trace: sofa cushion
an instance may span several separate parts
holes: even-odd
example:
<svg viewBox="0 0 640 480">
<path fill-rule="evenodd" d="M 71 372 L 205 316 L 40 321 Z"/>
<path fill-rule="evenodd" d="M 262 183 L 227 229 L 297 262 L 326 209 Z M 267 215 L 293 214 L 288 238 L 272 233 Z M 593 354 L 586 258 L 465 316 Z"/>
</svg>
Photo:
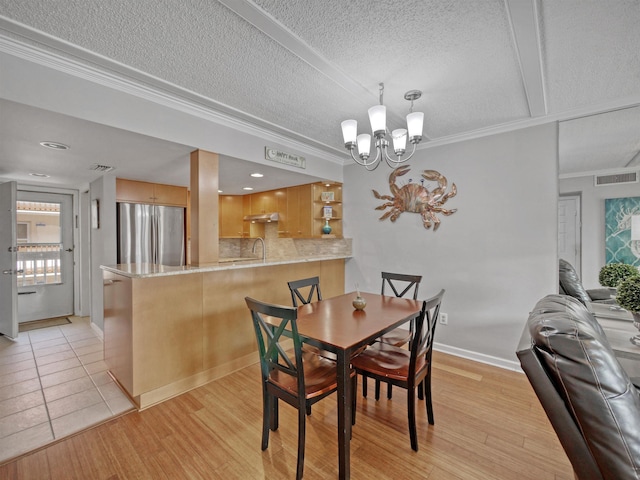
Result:
<svg viewBox="0 0 640 480">
<path fill-rule="evenodd" d="M 597 464 L 606 479 L 640 479 L 640 395 L 617 360 L 601 327 L 587 309 L 574 298 L 561 295 L 549 295 L 538 302 L 528 321 L 529 330 L 534 348 L 580 429 Z"/>
</svg>

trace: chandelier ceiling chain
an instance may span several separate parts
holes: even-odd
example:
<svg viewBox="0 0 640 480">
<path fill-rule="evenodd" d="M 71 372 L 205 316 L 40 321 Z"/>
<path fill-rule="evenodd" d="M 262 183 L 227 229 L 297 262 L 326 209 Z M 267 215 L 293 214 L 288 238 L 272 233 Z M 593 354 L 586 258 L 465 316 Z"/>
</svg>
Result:
<svg viewBox="0 0 640 480">
<path fill-rule="evenodd" d="M 417 144 L 422 140 L 422 135 L 424 115 L 422 112 L 413 112 L 413 102 L 421 97 L 422 93 L 420 90 L 411 90 L 405 93 L 404 98 L 412 103 L 407 118 L 407 128 L 394 129 L 391 133 L 394 154 L 398 158 L 392 158 L 388 152 L 389 142 L 386 138 L 387 129 L 386 124 L 386 108 L 383 103 L 384 83 L 379 83 L 379 100 L 380 104 L 370 108 L 368 112 L 376 150 L 376 157 L 369 162 L 371 142 L 371 134 L 357 134 L 357 120 L 346 120 L 341 123 L 345 147 L 349 152 L 354 161 L 370 171 L 376 169 L 383 157 L 391 169 L 410 159 L 415 152 Z M 405 158 L 407 137 L 413 146 L 411 153 Z M 357 155 L 353 154 L 357 146 Z"/>
</svg>

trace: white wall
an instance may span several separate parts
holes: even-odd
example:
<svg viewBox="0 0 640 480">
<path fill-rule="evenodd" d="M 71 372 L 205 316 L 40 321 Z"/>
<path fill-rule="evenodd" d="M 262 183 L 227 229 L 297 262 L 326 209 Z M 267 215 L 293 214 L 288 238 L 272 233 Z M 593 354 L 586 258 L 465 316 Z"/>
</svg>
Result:
<svg viewBox="0 0 640 480">
<path fill-rule="evenodd" d="M 421 150 L 408 162 L 412 170 L 396 182 L 400 185 L 407 183 L 409 177 L 419 182 L 421 169 L 435 169 L 457 185 L 458 194 L 447 202 L 445 207 L 459 209 L 453 216 L 443 217 L 438 231 L 425 230 L 418 214 L 404 213 L 394 222 L 378 220 L 382 213 L 373 209 L 384 202 L 373 197 L 372 188 L 383 194 L 390 194 L 387 178 L 391 170 L 384 164 L 372 173 L 354 164 L 344 168 L 344 235 L 353 238 L 354 258 L 347 262 L 346 289 L 352 291 L 357 281 L 363 291 L 380 292 L 380 271 L 390 271 L 424 275 L 419 298 L 426 298 L 442 288 L 446 289 L 442 310 L 449 314 L 449 325 L 438 325 L 436 333 L 438 348 L 485 362 L 517 368 L 515 350 L 528 314 L 539 298 L 557 291 L 557 125 L 549 124 L 522 130 Z"/>
<path fill-rule="evenodd" d="M 588 289 L 600 287 L 598 279 L 600 269 L 605 263 L 605 199 L 610 198 L 635 197 L 640 195 L 640 184 L 636 183 L 630 184 L 610 185 L 595 187 L 594 176 L 560 179 L 559 188 L 561 194 L 577 193 L 581 195 L 581 215 L 582 227 L 581 231 L 582 249 L 581 260 L 582 264 L 581 279 L 584 287 Z"/>
<path fill-rule="evenodd" d="M 103 277 L 100 265 L 115 265 L 117 260 L 116 224 L 115 175 L 108 174 L 90 183 L 90 195 L 91 201 L 98 200 L 99 204 L 99 229 L 90 229 L 91 252 L 91 322 L 102 330 L 104 329 L 103 294 Z"/>
</svg>

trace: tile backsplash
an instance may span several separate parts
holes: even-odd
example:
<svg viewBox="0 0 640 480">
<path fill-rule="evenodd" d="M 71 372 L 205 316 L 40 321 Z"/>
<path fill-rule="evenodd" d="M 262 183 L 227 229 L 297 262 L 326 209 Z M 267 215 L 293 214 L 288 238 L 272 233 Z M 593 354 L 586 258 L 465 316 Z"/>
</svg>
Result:
<svg viewBox="0 0 640 480">
<path fill-rule="evenodd" d="M 266 259 L 278 259 L 321 256 L 330 255 L 352 255 L 352 239 L 342 238 L 320 238 L 316 239 L 308 238 L 303 239 L 281 238 L 267 236 L 265 240 L 267 252 Z M 252 257 L 261 258 L 262 254 L 262 247 L 259 242 L 256 246 L 256 253 L 252 253 L 252 248 L 256 238 L 220 238 L 219 243 L 219 258 L 248 258 Z"/>
</svg>

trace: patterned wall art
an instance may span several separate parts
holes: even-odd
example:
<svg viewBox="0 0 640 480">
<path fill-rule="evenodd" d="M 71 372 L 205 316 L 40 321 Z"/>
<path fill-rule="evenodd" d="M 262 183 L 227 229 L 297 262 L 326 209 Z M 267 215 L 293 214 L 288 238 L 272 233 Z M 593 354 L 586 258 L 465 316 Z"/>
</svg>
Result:
<svg viewBox="0 0 640 480">
<path fill-rule="evenodd" d="M 605 199 L 605 237 L 606 263 L 623 263 L 636 266 L 640 266 L 640 241 L 631 241 L 631 217 L 634 215 L 640 215 L 640 197 L 626 197 L 622 198 Z"/>
<path fill-rule="evenodd" d="M 397 184 L 398 177 L 405 175 L 410 171 L 410 165 L 405 165 L 393 170 L 389 177 L 389 187 L 392 195 L 382 195 L 373 189 L 374 197 L 388 201 L 374 209 L 379 210 L 388 210 L 381 216 L 380 221 L 389 218 L 393 223 L 404 212 L 421 214 L 423 225 L 428 230 L 433 224 L 433 231 L 437 230 L 441 221 L 437 214 L 448 216 L 455 213 L 458 209 L 445 209 L 443 206 L 447 200 L 457 194 L 457 189 L 455 183 L 451 185 L 451 190 L 447 192 L 448 183 L 446 177 L 434 170 L 424 170 L 421 174 L 422 179 L 415 183 L 410 177 L 404 185 Z M 425 180 L 429 182 L 437 182 L 433 189 L 429 191 L 429 184 L 425 185 Z"/>
</svg>

